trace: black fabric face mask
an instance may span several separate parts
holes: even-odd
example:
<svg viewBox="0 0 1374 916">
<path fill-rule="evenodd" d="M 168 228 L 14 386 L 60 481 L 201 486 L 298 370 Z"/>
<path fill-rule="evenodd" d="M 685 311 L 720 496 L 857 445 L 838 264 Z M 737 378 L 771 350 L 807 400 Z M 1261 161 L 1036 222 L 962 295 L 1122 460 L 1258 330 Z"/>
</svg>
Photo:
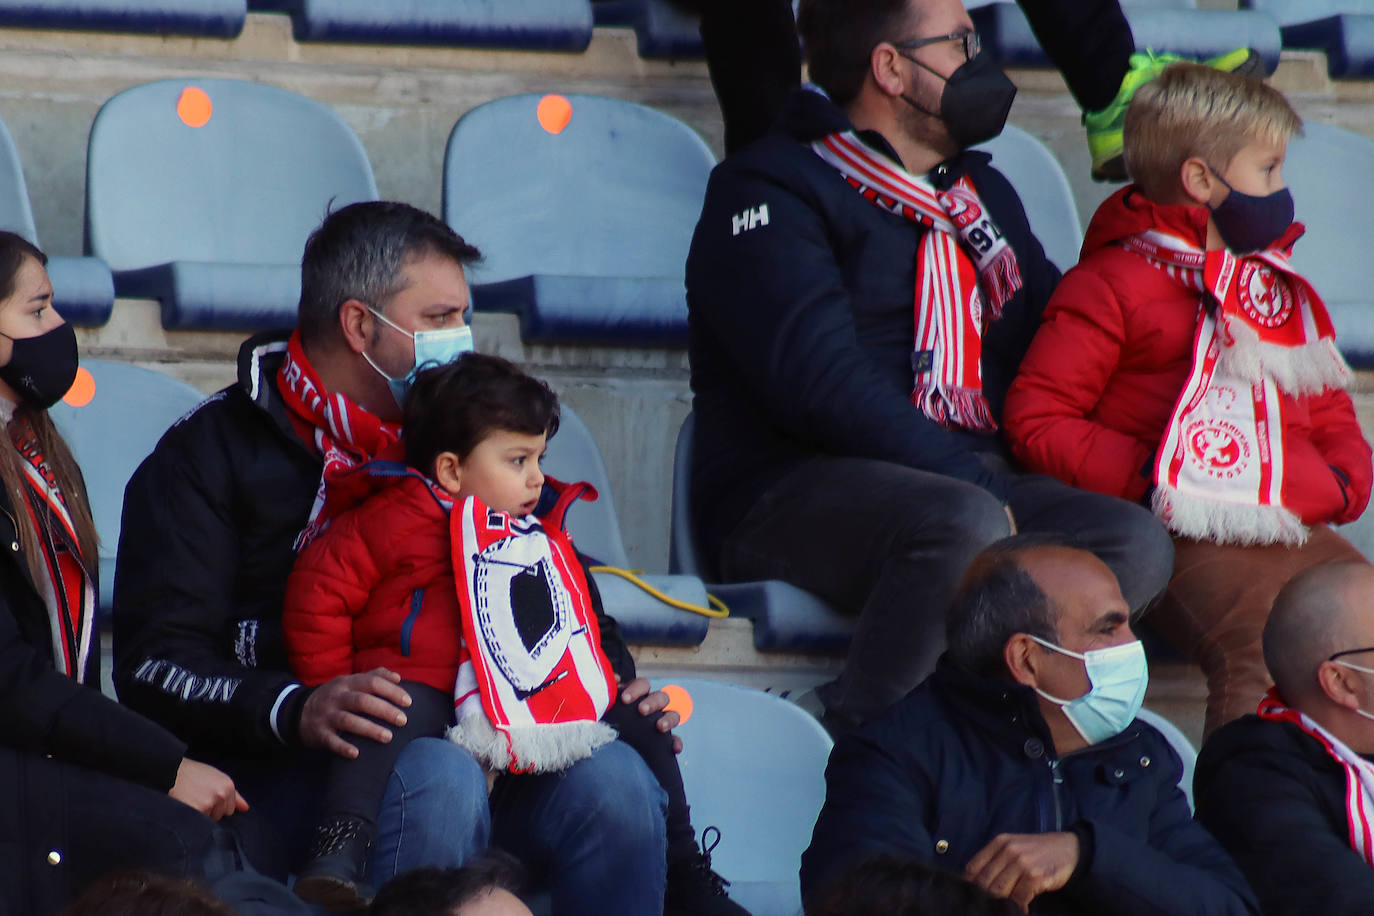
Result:
<svg viewBox="0 0 1374 916">
<path fill-rule="evenodd" d="M 1248 195 L 1235 189 L 1213 168 L 1212 172 L 1230 192 L 1217 207 L 1209 207 L 1215 227 L 1222 240 L 1233 253 L 1243 254 L 1267 249 L 1282 236 L 1294 220 L 1295 208 L 1291 191 L 1286 187 L 1265 196 Z"/>
<path fill-rule="evenodd" d="M 946 77 L 912 56 L 905 58 L 947 82 L 941 96 L 939 115 L 928 111 L 904 94 L 900 97 L 917 110 L 942 120 L 952 139 L 963 149 L 994 138 L 1002 132 L 1017 91 L 1016 86 L 995 63 L 985 49 L 963 64 Z"/>
<path fill-rule="evenodd" d="M 45 333 L 34 337 L 12 338 L 12 353 L 9 362 L 0 368 L 0 378 L 12 387 L 21 397 L 26 405 L 42 409 L 50 408 L 70 389 L 75 379 L 78 367 L 78 351 L 73 326 L 65 322 Z"/>
</svg>

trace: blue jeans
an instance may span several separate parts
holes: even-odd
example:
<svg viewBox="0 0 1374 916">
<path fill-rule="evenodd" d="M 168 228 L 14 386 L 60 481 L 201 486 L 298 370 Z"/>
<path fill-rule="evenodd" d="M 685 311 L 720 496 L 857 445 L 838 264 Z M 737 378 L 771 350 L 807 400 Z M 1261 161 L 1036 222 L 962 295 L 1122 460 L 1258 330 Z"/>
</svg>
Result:
<svg viewBox="0 0 1374 916">
<path fill-rule="evenodd" d="M 666 795 L 638 754 L 623 742 L 614 741 L 561 773 L 534 775 L 504 775 L 496 782 L 490 800 L 494 844 L 520 858 L 537 877 L 546 880 L 556 916 L 598 916 L 609 913 L 619 916 L 661 916 L 666 880 Z"/>
<path fill-rule="evenodd" d="M 378 822 L 378 836 L 367 871 L 367 881 L 377 888 L 396 874 L 421 866 L 456 867 L 483 851 L 489 843 L 491 827 L 484 773 L 467 751 L 441 738 L 417 738 L 402 752 L 388 780 Z M 261 871 L 282 881 L 301 864 L 310 844 L 310 835 L 317 819 L 327 756 L 322 752 L 300 751 L 269 758 L 220 762 L 252 807 L 249 812 L 231 817 L 225 823 L 233 829 L 250 860 Z"/>
</svg>

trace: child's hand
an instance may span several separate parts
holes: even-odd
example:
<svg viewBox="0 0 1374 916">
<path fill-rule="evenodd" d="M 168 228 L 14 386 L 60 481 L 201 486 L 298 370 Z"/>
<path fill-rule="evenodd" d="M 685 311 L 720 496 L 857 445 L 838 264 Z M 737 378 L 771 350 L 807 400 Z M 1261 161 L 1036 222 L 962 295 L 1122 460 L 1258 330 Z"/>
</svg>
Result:
<svg viewBox="0 0 1374 916">
<path fill-rule="evenodd" d="M 637 709 L 641 715 L 649 716 L 663 712 L 656 725 L 661 732 L 668 733 L 681 722 L 677 712 L 666 709 L 670 698 L 661 691 L 653 691 L 649 681 L 644 678 L 636 678 L 623 687 L 620 695 L 623 703 L 630 704 L 638 704 Z M 683 746 L 681 738 L 673 734 L 673 747 L 675 753 L 681 753 Z"/>
</svg>

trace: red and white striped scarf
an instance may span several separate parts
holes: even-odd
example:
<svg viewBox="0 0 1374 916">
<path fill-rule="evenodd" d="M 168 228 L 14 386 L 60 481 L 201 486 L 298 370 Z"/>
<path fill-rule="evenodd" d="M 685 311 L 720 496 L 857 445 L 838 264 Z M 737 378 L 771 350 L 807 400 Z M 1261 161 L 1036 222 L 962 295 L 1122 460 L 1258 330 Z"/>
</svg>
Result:
<svg viewBox="0 0 1374 916">
<path fill-rule="evenodd" d="M 914 378 L 912 401 L 925 415 L 947 427 L 991 431 L 997 427 L 982 392 L 981 341 L 986 325 L 1000 318 L 1004 306 L 1024 284 L 1014 252 L 982 204 L 972 181 L 965 175 L 946 191 L 937 191 L 926 179 L 913 175 L 889 157 L 864 144 L 851 130 L 827 136 L 812 144 L 813 151 L 834 168 L 871 203 L 928 228 L 917 251 L 915 302 L 915 341 L 912 363 Z"/>
<path fill-rule="evenodd" d="M 1261 719 L 1286 722 L 1296 726 L 1322 745 L 1329 756 L 1342 766 L 1346 777 L 1345 805 L 1347 816 L 1347 837 L 1350 847 L 1363 858 L 1367 865 L 1374 866 L 1374 764 L 1359 755 L 1303 712 L 1286 707 L 1279 698 L 1275 689 L 1271 688 L 1260 702 L 1257 713 Z"/>
<path fill-rule="evenodd" d="M 1180 238 L 1154 230 L 1138 235 L 1122 243 L 1200 295 L 1191 372 L 1178 398 L 1155 459 L 1153 508 L 1173 533 L 1230 544 L 1302 544 L 1309 533 L 1298 516 L 1282 504 L 1285 467 L 1282 393 L 1298 397 L 1348 385 L 1351 372 L 1334 344 L 1334 330 L 1322 300 L 1308 282 L 1290 267 L 1288 256 L 1303 227 L 1297 224 L 1273 249 L 1239 258 L 1226 249 L 1207 252 Z"/>
<path fill-rule="evenodd" d="M 470 661 L 460 667 L 455 688 L 455 724 L 448 735 L 490 768 L 515 772 L 558 772 L 617 737 L 614 728 L 600 721 L 616 694 L 613 669 L 600 646 L 600 631 L 589 586 L 562 523 L 568 507 L 585 493 L 595 499 L 595 492 L 586 483 L 564 488 L 553 510 L 541 518 L 517 518 L 488 508 L 471 496 L 450 511 L 451 541 L 463 636 Z"/>
<path fill-rule="evenodd" d="M 396 453 L 401 431 L 399 424 L 388 423 L 351 401 L 345 394 L 327 392 L 303 351 L 298 330 L 289 337 L 286 356 L 277 374 L 277 386 L 296 434 L 323 460 L 321 481 L 306 527 L 297 538 L 296 549 L 301 550 L 324 530 L 335 516 L 359 502 L 370 493 L 370 485 L 363 476 L 346 473 L 374 458 L 385 457 L 400 458 Z"/>
<path fill-rule="evenodd" d="M 79 541 L 63 494 L 40 449 L 34 430 L 26 418 L 19 416 L 10 421 L 9 428 L 12 440 L 23 458 L 25 509 L 38 537 L 47 575 L 35 584 L 48 610 L 55 666 L 63 673 L 79 682 L 83 682 L 90 651 L 94 642 L 94 623 L 96 600 L 94 586 L 84 567 Z"/>
</svg>

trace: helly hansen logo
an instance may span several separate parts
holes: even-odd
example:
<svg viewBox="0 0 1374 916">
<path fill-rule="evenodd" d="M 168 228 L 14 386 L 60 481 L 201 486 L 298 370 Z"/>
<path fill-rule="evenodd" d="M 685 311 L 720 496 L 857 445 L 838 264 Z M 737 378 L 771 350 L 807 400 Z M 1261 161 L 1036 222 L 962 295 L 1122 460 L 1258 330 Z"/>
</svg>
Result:
<svg viewBox="0 0 1374 916">
<path fill-rule="evenodd" d="M 754 229 L 761 225 L 766 227 L 769 223 L 769 210 L 766 202 L 732 217 L 733 235 L 737 236 L 746 231 Z"/>
</svg>

